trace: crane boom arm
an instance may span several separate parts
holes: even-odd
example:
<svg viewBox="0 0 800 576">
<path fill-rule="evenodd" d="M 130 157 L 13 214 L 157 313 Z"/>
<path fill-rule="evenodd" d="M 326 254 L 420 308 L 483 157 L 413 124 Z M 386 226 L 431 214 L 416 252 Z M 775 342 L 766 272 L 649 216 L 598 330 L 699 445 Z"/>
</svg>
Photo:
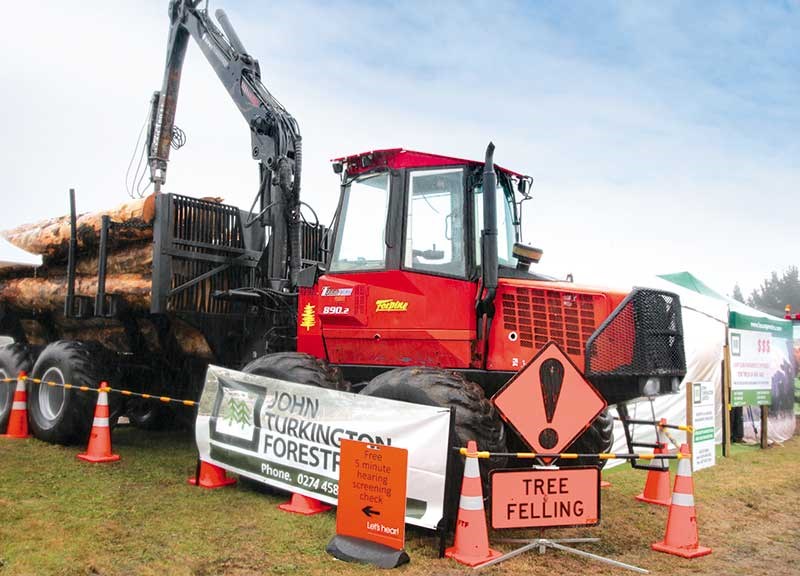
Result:
<svg viewBox="0 0 800 576">
<path fill-rule="evenodd" d="M 259 196 L 261 209 L 259 213 L 261 224 L 271 224 L 271 234 L 268 277 L 277 280 L 287 277 L 286 265 L 294 285 L 300 264 L 299 215 L 299 196 L 302 153 L 301 138 L 297 122 L 263 85 L 258 61 L 250 56 L 222 10 L 215 11 L 221 31 L 213 21 L 206 10 L 199 8 L 200 0 L 171 0 L 169 7 L 170 26 L 162 91 L 154 93 L 148 137 L 150 177 L 158 194 L 165 182 L 183 65 L 189 38 L 193 38 L 247 122 L 251 132 L 251 150 L 253 158 L 259 162 L 260 176 Z"/>
</svg>

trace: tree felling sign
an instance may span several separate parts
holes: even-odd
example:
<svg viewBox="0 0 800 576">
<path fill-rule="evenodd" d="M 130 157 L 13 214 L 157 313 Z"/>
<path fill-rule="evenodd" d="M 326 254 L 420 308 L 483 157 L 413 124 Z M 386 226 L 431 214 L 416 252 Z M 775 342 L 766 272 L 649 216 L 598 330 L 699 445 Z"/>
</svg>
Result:
<svg viewBox="0 0 800 576">
<path fill-rule="evenodd" d="M 594 387 L 584 379 L 580 371 L 556 343 L 551 341 L 519 372 L 493 396 L 492 400 L 505 421 L 513 427 L 535 453 L 558 453 L 571 444 L 607 406 L 606 401 Z"/>
<path fill-rule="evenodd" d="M 414 404 L 325 389 L 209 366 L 203 391 L 199 403 L 195 434 L 201 459 L 251 479 L 337 505 L 340 473 L 340 449 L 343 439 L 401 447 L 408 450 L 408 485 L 405 522 L 434 530 L 444 515 L 445 480 L 449 446 L 450 414 L 448 409 Z"/>
<path fill-rule="evenodd" d="M 336 534 L 367 540 L 401 551 L 404 547 L 408 450 L 397 447 L 342 439 L 341 445 L 339 493 L 336 517 Z"/>
<path fill-rule="evenodd" d="M 492 527 L 496 529 L 511 528 L 589 526 L 598 524 L 600 519 L 600 501 L 599 494 L 600 472 L 597 467 L 579 468 L 508 470 L 495 470 L 490 474 L 492 500 L 491 507 Z"/>
</svg>

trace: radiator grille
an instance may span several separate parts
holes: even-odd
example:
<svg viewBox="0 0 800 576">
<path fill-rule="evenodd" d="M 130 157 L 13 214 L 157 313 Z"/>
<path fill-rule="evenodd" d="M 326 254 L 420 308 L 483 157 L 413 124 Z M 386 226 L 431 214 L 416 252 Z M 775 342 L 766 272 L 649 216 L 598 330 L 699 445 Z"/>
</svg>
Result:
<svg viewBox="0 0 800 576">
<path fill-rule="evenodd" d="M 595 310 L 602 301 L 603 296 L 553 290 L 535 289 L 518 287 L 502 295 L 502 314 L 505 329 L 517 332 L 520 346 L 533 349 L 541 349 L 549 340 L 554 340 L 570 354 L 582 355 L 586 342 L 596 328 Z"/>
</svg>

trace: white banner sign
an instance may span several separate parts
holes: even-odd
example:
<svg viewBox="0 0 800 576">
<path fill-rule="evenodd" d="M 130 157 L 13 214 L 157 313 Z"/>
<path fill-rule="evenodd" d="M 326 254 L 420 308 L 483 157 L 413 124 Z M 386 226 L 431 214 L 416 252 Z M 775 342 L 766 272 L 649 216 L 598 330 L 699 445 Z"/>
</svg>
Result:
<svg viewBox="0 0 800 576">
<path fill-rule="evenodd" d="M 768 332 L 734 329 L 729 329 L 729 340 L 731 360 L 731 379 L 732 405 L 736 406 L 770 404 L 772 384 L 771 380 L 773 371 L 771 367 L 772 334 Z"/>
<path fill-rule="evenodd" d="M 691 420 L 689 424 L 693 426 L 692 449 L 692 462 L 694 471 L 710 467 L 715 465 L 715 391 L 714 384 L 710 382 L 689 383 L 692 387 L 691 398 L 692 402 L 691 409 Z"/>
<path fill-rule="evenodd" d="M 406 522 L 434 530 L 443 516 L 446 468 L 449 449 L 450 410 L 325 389 L 209 366 L 199 406 L 196 427 L 196 439 L 201 459 L 252 479 L 333 504 L 337 503 L 339 470 L 339 451 L 342 438 L 407 448 L 408 454 Z"/>
</svg>

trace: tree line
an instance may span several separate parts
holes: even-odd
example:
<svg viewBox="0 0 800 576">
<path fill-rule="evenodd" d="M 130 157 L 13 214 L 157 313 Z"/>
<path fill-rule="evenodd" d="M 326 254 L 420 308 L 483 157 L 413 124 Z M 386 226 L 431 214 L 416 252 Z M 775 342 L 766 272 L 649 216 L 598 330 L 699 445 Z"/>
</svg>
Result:
<svg viewBox="0 0 800 576">
<path fill-rule="evenodd" d="M 734 299 L 766 313 L 781 317 L 783 318 L 786 304 L 790 305 L 794 314 L 800 312 L 800 272 L 797 266 L 791 266 L 781 274 L 773 271 L 770 277 L 763 280 L 760 286 L 752 291 L 746 300 L 738 283 L 734 287 L 732 295 Z"/>
</svg>

